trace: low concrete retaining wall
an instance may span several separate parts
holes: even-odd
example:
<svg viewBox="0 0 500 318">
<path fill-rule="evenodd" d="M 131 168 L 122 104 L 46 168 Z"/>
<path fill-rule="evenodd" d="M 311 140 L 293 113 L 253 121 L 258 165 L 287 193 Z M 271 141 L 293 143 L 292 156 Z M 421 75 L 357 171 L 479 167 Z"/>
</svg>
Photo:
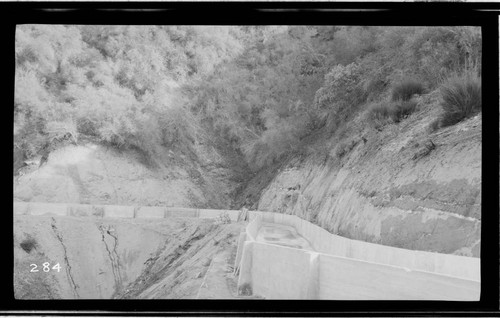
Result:
<svg viewBox="0 0 500 318">
<path fill-rule="evenodd" d="M 239 220 L 240 216 L 243 212 L 242 211 L 232 210 L 225 210 L 205 209 L 198 209 L 200 218 L 216 218 L 222 216 L 220 215 L 227 216 L 231 221 L 235 222 Z"/>
<path fill-rule="evenodd" d="M 261 225 L 261 215 L 255 215 L 246 227 L 244 232 L 240 233 L 240 238 L 239 236 L 236 258 L 235 257 L 234 272 L 235 274 L 239 273 L 240 267 L 241 267 L 242 257 L 243 256 L 245 247 L 245 242 L 255 242 L 257 235 L 259 229 Z M 249 262 L 251 259 L 247 258 L 252 256 L 247 256 L 246 262 Z M 249 254 L 251 252 L 247 251 L 244 253 Z M 242 281 L 246 279 L 245 277 Z M 241 280 L 241 274 L 240 277 Z"/>
<path fill-rule="evenodd" d="M 242 263 L 238 283 L 238 290 L 241 295 L 258 295 L 270 299 L 314 299 L 347 300 L 435 300 L 478 301 L 480 294 L 480 284 L 474 281 L 420 271 L 412 271 L 399 267 L 373 263 L 292 248 L 252 241 L 244 242 Z"/>
<path fill-rule="evenodd" d="M 345 238 L 337 235 L 332 234 L 320 227 L 293 215 L 287 215 L 269 212 L 260 212 L 256 211 L 252 217 L 261 216 L 263 222 L 275 223 L 293 226 L 301 236 L 308 240 L 316 251 L 321 253 L 356 259 L 374 263 L 378 263 L 407 268 L 411 270 L 416 270 L 429 272 L 452 276 L 465 279 L 480 281 L 480 258 L 475 258 L 456 255 L 410 250 L 377 244 Z"/>
<path fill-rule="evenodd" d="M 263 219 L 259 216 L 251 221 L 247 226 L 245 230 L 247 237 L 248 240 L 255 241 L 257 237 L 258 232 L 261 226 L 262 220 Z"/>
<path fill-rule="evenodd" d="M 359 299 L 454 300 L 477 301 L 480 296 L 480 260 L 476 258 L 403 249 L 348 239 L 332 234 L 317 226 L 294 216 L 267 212 L 251 211 L 249 217 L 251 221 L 244 233 L 240 236 L 235 268 L 239 274 L 238 289 L 241 294 L 253 293 L 268 298 L 295 299 Z M 255 241 L 256 234 L 262 222 L 275 223 L 292 226 L 306 239 L 310 242 L 316 252 L 297 249 Z"/>
<path fill-rule="evenodd" d="M 62 203 L 23 202 L 22 202 L 14 201 L 13 208 L 15 215 L 51 215 L 64 216 L 87 217 L 131 218 L 151 218 L 184 217 L 215 218 L 223 216 L 227 217 L 232 221 L 237 221 L 242 218 L 242 211 L 230 210 L 199 209 L 191 208 L 169 207 L 137 206 L 107 205 L 98 205 Z"/>
<path fill-rule="evenodd" d="M 134 218 L 135 214 L 135 208 L 132 206 L 123 206 L 109 205 L 104 207 L 104 217 L 117 218 Z"/>
<path fill-rule="evenodd" d="M 467 301 L 478 301 L 480 294 L 480 284 L 474 281 L 459 279 L 454 277 L 419 271 L 409 271 L 403 268 L 381 264 L 370 263 L 354 259 L 345 258 L 323 254 L 319 255 L 319 284 L 318 289 L 319 299 L 356 300 L 444 300 Z"/>
<path fill-rule="evenodd" d="M 55 215 L 59 216 L 63 216 L 67 215 L 67 205 L 63 204 L 59 204 L 41 203 L 37 204 L 35 208 L 30 205 L 24 207 L 19 203 L 14 206 L 14 208 L 19 207 L 23 207 L 21 209 L 25 215 L 34 215 L 32 216 L 47 214 Z"/>
<path fill-rule="evenodd" d="M 290 299 L 304 299 L 307 283 L 303 274 L 307 272 L 309 256 L 301 250 L 295 249 L 281 249 L 280 247 L 266 244 L 253 243 L 253 264 L 251 273 L 252 275 L 252 282 L 253 292 L 258 295 L 267 295 L 267 298 Z"/>
<path fill-rule="evenodd" d="M 253 265 L 251 271 L 253 292 L 257 295 L 264 295 L 269 299 L 308 299 L 308 293 L 309 279 L 308 275 L 311 257 L 311 254 L 304 250 L 289 248 L 283 248 L 277 245 L 273 245 L 259 242 L 252 242 L 253 246 Z"/>
<path fill-rule="evenodd" d="M 135 218 L 165 218 L 167 210 L 163 207 L 140 207 L 135 209 Z"/>
</svg>

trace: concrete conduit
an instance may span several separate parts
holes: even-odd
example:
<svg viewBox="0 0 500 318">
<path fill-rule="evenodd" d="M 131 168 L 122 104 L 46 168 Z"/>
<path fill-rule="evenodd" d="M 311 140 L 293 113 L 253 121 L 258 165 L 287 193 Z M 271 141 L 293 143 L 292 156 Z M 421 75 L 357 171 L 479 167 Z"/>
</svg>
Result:
<svg viewBox="0 0 500 318">
<path fill-rule="evenodd" d="M 241 295 L 255 295 L 273 299 L 331 299 L 374 300 L 382 299 L 391 300 L 445 300 L 478 301 L 480 296 L 480 260 L 476 258 L 420 251 L 408 250 L 348 239 L 332 234 L 317 226 L 294 216 L 268 212 L 251 211 L 250 222 L 245 231 L 240 235 L 235 267 L 235 274 L 239 274 L 238 290 Z M 263 222 L 292 226 L 314 247 L 315 251 L 305 250 L 256 241 L 257 234 Z"/>
<path fill-rule="evenodd" d="M 402 299 L 457 300 L 477 301 L 480 295 L 480 260 L 476 258 L 404 249 L 348 239 L 330 233 L 320 227 L 294 216 L 268 212 L 200 209 L 172 207 L 156 207 L 26 202 L 13 202 L 14 215 L 47 215 L 104 218 L 154 218 L 183 217 L 216 218 L 223 216 L 235 221 L 250 220 L 244 232 L 240 234 L 234 268 L 238 279 L 238 289 L 241 295 L 252 294 L 268 298 L 299 299 Z M 255 241 L 263 222 L 290 226 L 296 229 L 297 233 L 310 242 L 314 251 L 305 250 Z"/>
</svg>

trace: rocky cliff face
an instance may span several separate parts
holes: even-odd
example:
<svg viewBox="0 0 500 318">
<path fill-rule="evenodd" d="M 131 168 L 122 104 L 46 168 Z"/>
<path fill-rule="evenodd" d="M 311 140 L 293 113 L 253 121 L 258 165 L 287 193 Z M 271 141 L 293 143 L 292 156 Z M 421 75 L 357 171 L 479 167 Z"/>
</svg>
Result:
<svg viewBox="0 0 500 318">
<path fill-rule="evenodd" d="M 429 134 L 428 125 L 438 115 L 437 97 L 431 94 L 419 100 L 419 110 L 398 124 L 392 124 L 379 131 L 369 128 L 361 115 L 349 123 L 345 131 L 336 135 L 321 146 L 326 147 L 329 153 L 326 159 L 319 156 L 308 156 L 304 159 L 291 160 L 264 190 L 257 205 L 259 210 L 294 214 L 319 225 L 333 233 L 350 238 L 404 248 L 479 257 L 480 247 L 481 210 L 481 115 Z"/>
</svg>

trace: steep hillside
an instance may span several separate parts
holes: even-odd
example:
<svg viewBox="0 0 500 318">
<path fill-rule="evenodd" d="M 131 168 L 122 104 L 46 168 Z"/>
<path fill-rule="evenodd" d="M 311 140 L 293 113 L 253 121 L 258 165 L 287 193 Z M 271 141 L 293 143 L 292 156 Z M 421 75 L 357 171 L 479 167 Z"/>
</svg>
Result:
<svg viewBox="0 0 500 318">
<path fill-rule="evenodd" d="M 298 215 L 319 225 L 333 233 L 350 238 L 410 249 L 449 253 L 479 257 L 480 247 L 481 207 L 481 114 L 456 125 L 430 133 L 428 127 L 439 111 L 437 94 L 433 93 L 418 98 L 419 110 L 398 124 L 392 124 L 379 131 L 368 126 L 362 113 L 331 137 L 319 141 L 311 148 L 316 150 L 315 154 L 292 158 L 264 189 L 260 189 L 257 181 L 243 193 L 242 197 L 251 197 L 262 190 L 257 209 Z"/>
<path fill-rule="evenodd" d="M 50 153 L 47 161 L 40 164 L 40 157 L 36 158 L 20 170 L 20 176 L 14 177 L 14 200 L 39 202 L 90 203 L 133 205 L 197 207 L 202 208 L 225 208 L 231 205 L 231 193 L 239 184 L 245 172 L 245 165 L 220 144 L 216 144 L 208 140 L 206 144 L 197 144 L 193 148 L 196 152 L 180 151 L 166 151 L 161 158 L 156 158 L 159 164 L 153 167 L 144 162 L 143 154 L 136 151 L 120 151 L 90 142 L 85 144 L 64 146 Z"/>
</svg>

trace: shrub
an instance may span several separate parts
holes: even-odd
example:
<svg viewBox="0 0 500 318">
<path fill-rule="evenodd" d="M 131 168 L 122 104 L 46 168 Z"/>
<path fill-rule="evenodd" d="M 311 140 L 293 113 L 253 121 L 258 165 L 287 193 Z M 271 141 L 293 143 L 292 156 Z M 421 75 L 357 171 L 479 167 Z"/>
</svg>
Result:
<svg viewBox="0 0 500 318">
<path fill-rule="evenodd" d="M 37 243 L 35 239 L 31 237 L 26 238 L 28 239 L 23 240 L 20 244 L 21 247 L 25 252 L 30 253 L 32 249 L 36 249 L 37 245 Z"/>
<path fill-rule="evenodd" d="M 376 78 L 369 79 L 365 81 L 363 87 L 366 97 L 367 101 L 371 101 L 376 99 L 377 97 L 381 95 L 384 90 L 386 86 L 387 82 L 382 79 L 378 77 L 374 77 Z"/>
<path fill-rule="evenodd" d="M 387 102 L 383 101 L 382 102 L 376 103 L 371 104 L 368 108 L 368 116 L 370 120 L 381 120 L 386 119 L 391 117 L 392 109 L 393 107 L 391 102 Z"/>
<path fill-rule="evenodd" d="M 385 101 L 377 103 L 371 104 L 368 109 L 368 120 L 375 124 L 382 125 L 390 121 L 397 123 L 402 119 L 408 116 L 416 110 L 417 102 L 413 100 L 404 101 L 397 101 L 387 102 Z"/>
<path fill-rule="evenodd" d="M 77 129 L 77 133 L 89 137 L 95 137 L 99 136 L 98 128 L 97 128 L 95 123 L 88 118 L 84 117 L 79 117 L 81 118 L 77 118 L 76 123 Z"/>
<path fill-rule="evenodd" d="M 424 88 L 423 84 L 416 80 L 412 79 L 406 79 L 399 83 L 393 86 L 392 93 L 392 101 L 402 100 L 403 101 L 409 101 L 414 94 L 421 94 L 424 92 Z"/>
<path fill-rule="evenodd" d="M 355 107 L 366 99 L 366 95 L 363 89 L 361 80 L 363 73 L 362 67 L 355 63 L 352 63 L 346 66 L 338 65 L 328 72 L 325 77 L 325 84 L 315 93 L 314 105 L 319 109 L 328 109 L 332 114 L 336 115 Z"/>
<path fill-rule="evenodd" d="M 42 117 L 35 113 L 33 114 L 29 114 L 26 116 L 19 116 L 24 118 L 18 120 L 14 123 L 17 127 L 16 132 L 14 136 L 14 141 L 18 146 L 25 154 L 27 159 L 29 159 L 37 155 L 47 142 L 48 140 L 46 128 L 46 121 Z"/>
<path fill-rule="evenodd" d="M 475 75 L 469 74 L 463 74 L 465 75 L 451 77 L 448 81 L 441 86 L 440 91 L 442 99 L 441 105 L 443 112 L 441 119 L 441 126 L 443 127 L 453 125 L 464 119 L 472 116 L 481 111 L 482 107 L 481 92 L 481 79 Z"/>
<path fill-rule="evenodd" d="M 216 218 L 215 223 L 218 224 L 230 224 L 231 222 L 231 220 L 229 214 L 227 212 L 223 212 L 225 213 L 222 213 Z"/>
<path fill-rule="evenodd" d="M 299 141 L 301 136 L 304 136 L 306 124 L 305 120 L 301 121 L 301 117 L 297 117 L 293 119 L 279 120 L 262 133 L 262 135 L 250 138 L 241 145 L 241 150 L 246 159 L 251 169 L 255 171 L 275 163 L 290 154 L 299 150 L 300 146 Z"/>
<path fill-rule="evenodd" d="M 251 169 L 255 171 L 272 164 L 284 157 L 287 154 L 295 150 L 298 143 L 298 139 L 295 135 L 291 127 L 285 130 L 275 129 L 266 130 L 261 137 L 248 141 L 242 145 L 242 153 L 244 154 Z"/>
<path fill-rule="evenodd" d="M 481 29 L 476 27 L 464 26 L 459 27 L 429 27 L 416 29 L 415 35 L 407 39 L 408 45 L 406 49 L 408 53 L 406 60 L 410 63 L 411 69 L 418 70 L 418 74 L 428 83 L 429 87 L 433 89 L 437 87 L 441 81 L 441 77 L 448 77 L 451 71 L 462 69 L 480 69 L 481 61 Z"/>
<path fill-rule="evenodd" d="M 391 117 L 394 122 L 397 123 L 401 121 L 401 119 L 405 118 L 415 111 L 416 110 L 417 102 L 413 100 L 409 100 L 407 101 L 403 101 L 393 104 L 392 112 Z"/>
</svg>

